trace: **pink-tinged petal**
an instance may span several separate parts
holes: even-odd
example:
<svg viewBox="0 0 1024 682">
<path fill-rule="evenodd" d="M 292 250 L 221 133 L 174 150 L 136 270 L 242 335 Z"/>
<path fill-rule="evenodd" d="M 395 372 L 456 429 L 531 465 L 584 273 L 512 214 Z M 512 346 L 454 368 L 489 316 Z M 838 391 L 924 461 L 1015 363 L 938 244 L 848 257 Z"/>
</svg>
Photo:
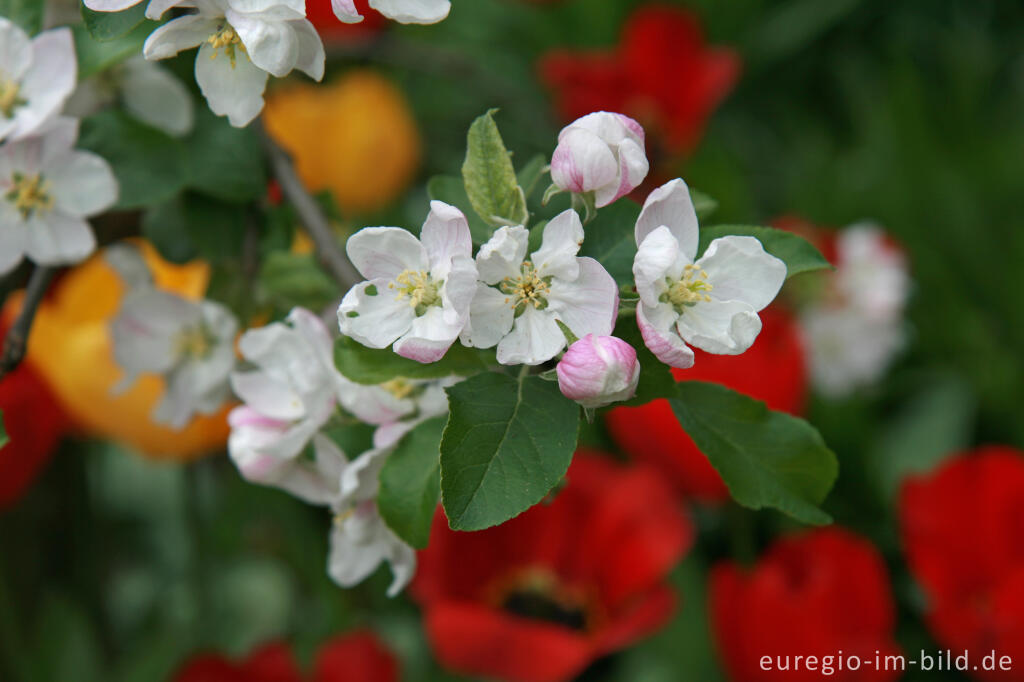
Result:
<svg viewBox="0 0 1024 682">
<path fill-rule="evenodd" d="M 758 312 L 774 300 L 786 279 L 787 269 L 783 261 L 765 252 L 760 242 L 755 237 L 741 236 L 728 236 L 713 240 L 705 253 L 696 265 L 707 272 L 707 280 L 713 287 L 710 293 L 712 300 L 729 301 L 739 301 L 747 304 Z"/>
<path fill-rule="evenodd" d="M 680 258 L 678 241 L 666 226 L 662 226 L 647 235 L 640 244 L 634 260 L 633 271 L 638 293 L 641 299 L 652 307 L 657 305 L 660 297 L 667 289 L 666 278 L 672 274 Z"/>
<path fill-rule="evenodd" d="M 676 326 L 679 333 L 686 342 L 709 353 L 728 355 L 738 355 L 746 351 L 754 342 L 761 329 L 762 324 L 756 312 L 749 304 L 739 301 L 700 302 L 688 308 L 679 318 Z"/>
<path fill-rule="evenodd" d="M 421 231 L 420 240 L 426 252 L 431 274 L 437 279 L 447 279 L 452 259 L 458 256 L 472 258 L 472 241 L 467 219 L 459 209 L 443 202 L 435 200 L 430 203 L 431 208 Z"/>
<path fill-rule="evenodd" d="M 611 334 L 616 319 L 618 306 L 618 287 L 615 281 L 599 262 L 591 258 L 583 257 L 577 259 L 579 267 L 579 277 L 573 281 L 553 279 L 548 299 L 550 312 L 570 328 L 578 338 L 591 333 L 602 337 Z"/>
<path fill-rule="evenodd" d="M 354 234 L 348 239 L 346 250 L 350 259 L 363 276 L 369 279 L 382 279 L 393 281 L 398 275 L 407 270 L 416 272 L 429 270 L 429 262 L 426 250 L 417 238 L 406 230 L 395 227 L 365 227 Z"/>
<path fill-rule="evenodd" d="M 687 185 L 682 179 L 677 178 L 653 190 L 646 200 L 635 227 L 635 238 L 638 245 L 642 243 L 648 235 L 661 226 L 667 226 L 678 242 L 681 251 L 692 263 L 696 256 L 699 239 L 699 230 L 697 217 Z"/>
<path fill-rule="evenodd" d="M 595 193 L 595 206 L 601 208 L 627 195 L 642 183 L 649 170 L 649 164 L 643 147 L 630 140 L 626 140 L 618 147 L 619 163 L 619 182 L 617 186 L 610 184 L 598 189 Z"/>
<path fill-rule="evenodd" d="M 356 285 L 345 296 L 338 310 L 339 327 L 342 333 L 371 348 L 386 348 L 408 331 L 416 318 L 415 310 L 405 298 L 397 299 L 394 290 L 388 288 L 388 280 L 376 279 Z"/>
<path fill-rule="evenodd" d="M 445 321 L 443 308 L 431 306 L 424 314 L 415 318 L 408 332 L 394 344 L 394 351 L 401 356 L 423 363 L 435 362 L 441 359 L 462 331 L 462 324 L 449 324 Z"/>
<path fill-rule="evenodd" d="M 582 129 L 569 128 L 560 135 L 559 143 L 552 157 L 551 168 L 551 175 L 553 183 L 563 190 L 578 193 L 590 192 L 611 184 L 617 185 L 619 173 L 618 163 L 612 150 L 606 142 L 592 132 Z"/>
<path fill-rule="evenodd" d="M 612 336 L 597 336 L 590 333 L 569 346 L 556 368 L 559 385 L 562 394 L 588 408 L 595 408 L 631 398 L 635 393 L 639 379 L 640 369 L 635 349 L 623 340 Z"/>
<path fill-rule="evenodd" d="M 369 0 L 370 7 L 376 10 L 385 16 L 401 23 L 430 24 L 436 23 L 446 18 L 450 11 L 451 5 L 450 0 Z"/>
<path fill-rule="evenodd" d="M 332 0 L 332 8 L 337 18 L 344 23 L 357 23 L 362 22 L 364 18 L 358 11 L 353 0 Z"/>
<path fill-rule="evenodd" d="M 541 247 L 530 256 L 532 263 L 541 277 L 554 277 L 559 279 L 574 280 L 579 276 L 579 267 L 576 256 L 584 239 L 584 230 L 579 216 L 574 209 L 567 209 L 548 222 L 544 227 Z"/>
<path fill-rule="evenodd" d="M 694 363 L 694 353 L 675 332 L 672 328 L 678 316 L 669 304 L 660 304 L 651 308 L 641 301 L 636 310 L 637 323 L 646 346 L 660 361 L 672 367 L 683 369 L 691 368 Z"/>
</svg>

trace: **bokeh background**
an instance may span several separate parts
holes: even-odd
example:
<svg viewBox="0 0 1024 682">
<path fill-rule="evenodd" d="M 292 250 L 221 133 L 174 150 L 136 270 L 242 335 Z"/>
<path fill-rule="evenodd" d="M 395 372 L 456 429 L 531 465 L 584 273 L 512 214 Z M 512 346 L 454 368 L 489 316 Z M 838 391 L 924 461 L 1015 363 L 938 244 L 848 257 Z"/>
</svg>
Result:
<svg viewBox="0 0 1024 682">
<path fill-rule="evenodd" d="M 1008 0 L 703 0 L 658 3 L 653 17 L 650 3 L 630 0 L 456 0 L 449 20 L 432 27 L 399 26 L 373 16 L 356 30 L 338 27 L 325 0 L 307 0 L 328 44 L 329 74 L 319 87 L 297 79 L 274 84 L 264 119 L 267 130 L 296 155 L 303 180 L 327 199 L 342 230 L 380 224 L 419 225 L 429 177 L 459 173 L 469 122 L 492 106 L 516 162 L 550 152 L 560 126 L 595 108 L 619 109 L 646 124 L 654 180 L 681 176 L 718 202 L 714 223 L 767 224 L 788 215 L 827 229 L 872 219 L 905 251 L 913 283 L 906 311 L 908 339 L 883 379 L 839 397 L 818 395 L 788 364 L 780 377 L 759 366 L 740 372 L 769 390 L 795 380 L 807 395 L 792 406 L 816 425 L 840 459 L 841 476 L 825 507 L 840 525 L 867 541 L 883 562 L 879 609 L 895 613 L 894 641 L 908 654 L 940 646 L 926 593 L 900 530 L 905 479 L 947 466 L 949 457 L 986 443 L 1005 444 L 1019 465 L 1024 432 L 1024 7 Z M 224 417 L 197 420 L 185 433 L 169 433 L 147 422 L 159 385 L 145 381 L 123 397 L 108 396 L 118 372 L 109 361 L 105 325 L 116 310 L 120 286 L 112 272 L 96 260 L 65 275 L 40 312 L 29 364 L 0 384 L 0 405 L 14 442 L 0 452 L 0 680 L 150 681 L 168 679 L 199 651 L 240 658 L 267 641 L 282 640 L 305 662 L 330 638 L 358 627 L 372 629 L 401 662 L 402 680 L 448 680 L 425 637 L 419 610 L 407 596 L 387 599 L 385 569 L 358 589 L 340 590 L 326 575 L 325 515 L 282 493 L 244 483 L 223 454 Z M 799 529 L 774 512 L 746 513 L 727 502 L 685 501 L 697 529 L 696 544 L 668 579 L 681 598 L 667 627 L 628 649 L 597 660 L 582 676 L 589 680 L 726 680 L 727 639 L 758 647 L 758 634 L 821 616 L 840 634 L 865 602 L 832 602 L 834 592 L 794 589 L 795 610 L 750 608 L 755 634 L 709 625 L 709 573 L 723 559 L 751 565 L 782 537 Z M 950 549 L 980 595 L 1008 575 L 1024 585 L 1024 488 L 987 489 L 1020 474 L 970 475 L 949 483 L 948 524 Z M 161 284 L 192 297 L 228 285 L 231 273 L 204 263 L 174 264 L 195 255 L 178 242 L 159 244 L 159 226 L 130 213 L 115 217 L 118 229 L 140 230 L 160 247 L 146 252 Z M 981 631 L 996 612 L 1000 641 L 1024 660 L 1024 588 L 1014 587 L 998 609 L 961 617 Z M 622 453 L 600 423 L 584 435 L 589 447 Z M 828 581 L 852 588 L 877 579 L 856 571 L 838 577 L 823 569 Z M 812 574 L 825 546 L 792 560 Z M 966 679 L 956 673 L 908 673 L 903 679 Z M 192 67 L 189 56 L 171 64 L 184 77 Z M 978 547 L 1008 547 L 993 559 Z M 271 183 L 266 202 L 280 201 Z M 304 291 L 315 305 L 321 291 Z"/>
</svg>

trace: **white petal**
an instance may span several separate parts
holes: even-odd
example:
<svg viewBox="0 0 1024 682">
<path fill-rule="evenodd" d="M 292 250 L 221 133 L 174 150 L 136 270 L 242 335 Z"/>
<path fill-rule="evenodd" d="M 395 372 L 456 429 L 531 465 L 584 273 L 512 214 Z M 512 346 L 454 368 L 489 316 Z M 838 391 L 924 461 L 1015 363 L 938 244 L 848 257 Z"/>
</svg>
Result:
<svg viewBox="0 0 1024 682">
<path fill-rule="evenodd" d="M 28 36 L 20 27 L 4 17 L 0 17 L 0 72 L 8 79 L 18 82 L 23 77 L 30 67 L 32 62 L 32 44 Z"/>
<path fill-rule="evenodd" d="M 401 272 L 408 270 L 416 272 L 430 270 L 426 251 L 418 239 L 408 231 L 397 227 L 367 227 L 358 231 L 347 240 L 346 250 L 349 258 L 362 275 L 368 279 L 384 279 L 392 282 Z"/>
<path fill-rule="evenodd" d="M 679 243 L 667 227 L 662 226 L 647 235 L 640 244 L 633 265 L 633 272 L 639 296 L 649 306 L 653 307 L 657 305 L 660 297 L 667 289 L 666 277 L 670 276 L 680 258 Z"/>
<path fill-rule="evenodd" d="M 323 77 L 325 68 L 325 51 L 321 38 L 313 25 L 307 20 L 298 20 L 290 22 L 296 36 L 299 50 L 295 65 L 296 68 L 304 72 L 316 81 L 321 81 Z"/>
<path fill-rule="evenodd" d="M 237 50 L 235 64 L 221 50 L 217 51 L 208 43 L 204 43 L 198 52 L 195 69 L 196 79 L 211 109 L 216 115 L 227 116 L 232 126 L 243 127 L 252 121 L 260 112 L 264 105 L 263 95 L 268 77 L 266 72 L 256 67 L 244 52 Z"/>
<path fill-rule="evenodd" d="M 464 256 L 457 256 L 453 261 L 452 266 L 448 273 L 441 291 L 442 301 L 446 323 L 463 326 L 468 319 L 471 305 L 477 291 L 478 275 L 475 262 L 471 258 Z"/>
<path fill-rule="evenodd" d="M 709 302 L 700 302 L 689 308 L 678 318 L 677 329 L 684 340 L 690 344 L 710 353 L 730 355 L 742 354 L 753 344 L 761 329 L 761 322 L 756 312 L 749 304 L 739 301 L 715 301 Z"/>
<path fill-rule="evenodd" d="M 408 332 L 394 344 L 394 351 L 401 356 L 423 363 L 436 362 L 442 358 L 463 329 L 463 324 L 451 324 L 445 321 L 443 308 L 432 306 L 424 314 L 414 319 Z"/>
<path fill-rule="evenodd" d="M 84 220 L 55 209 L 29 220 L 26 233 L 26 255 L 38 264 L 49 265 L 71 264 L 82 261 L 95 250 L 96 240 L 91 228 Z"/>
<path fill-rule="evenodd" d="M 386 528 L 373 509 L 373 517 L 363 518 L 358 512 L 342 522 L 335 521 L 331 532 L 328 562 L 328 573 L 332 579 L 342 587 L 353 587 L 373 573 L 389 554 L 389 539 Z"/>
<path fill-rule="evenodd" d="M 598 261 L 587 257 L 577 258 L 579 266 L 579 277 L 573 281 L 569 281 L 557 279 L 553 280 L 548 298 L 550 312 L 570 328 L 579 339 L 588 334 L 603 336 L 611 334 L 618 311 L 618 288 L 616 282 Z"/>
<path fill-rule="evenodd" d="M 480 247 L 476 259 L 476 263 L 480 280 L 488 284 L 496 284 L 506 277 L 518 277 L 527 252 L 529 235 L 528 231 L 522 226 L 505 226 L 498 229 L 486 243 Z"/>
<path fill-rule="evenodd" d="M 146 17 L 152 20 L 156 21 L 160 20 L 165 12 L 174 7 L 180 5 L 192 7 L 193 3 L 186 0 L 150 0 L 146 10 Z M 137 4 L 138 0 L 90 0 L 93 2 L 108 2 L 112 4 L 116 2 L 127 2 L 132 5 Z M 119 11 L 117 10 L 106 10 L 109 11 Z"/>
<path fill-rule="evenodd" d="M 617 187 L 619 174 L 618 161 L 607 143 L 591 131 L 569 126 L 559 136 L 559 142 L 551 159 L 551 175 L 553 183 L 563 190 L 579 193 L 588 192 L 610 185 Z"/>
<path fill-rule="evenodd" d="M 344 23 L 358 23 L 363 21 L 363 17 L 359 13 L 353 1 L 354 0 L 332 0 L 332 8 L 337 18 Z"/>
<path fill-rule="evenodd" d="M 257 67 L 277 77 L 282 77 L 288 74 L 295 66 L 299 53 L 298 41 L 294 31 L 288 22 L 274 21 L 266 21 L 247 15 L 229 11 L 226 17 L 240 38 L 252 63 Z M 237 58 L 242 56 L 236 52 Z"/>
<path fill-rule="evenodd" d="M 586 115 L 578 119 L 568 126 L 560 133 L 559 140 L 569 129 L 580 129 L 592 132 L 607 144 L 617 147 L 627 140 L 631 141 L 643 147 L 645 138 L 643 127 L 635 120 L 623 114 L 614 112 L 598 111 Z"/>
<path fill-rule="evenodd" d="M 661 362 L 673 367 L 684 369 L 694 366 L 694 353 L 683 341 L 674 329 L 678 316 L 670 304 L 663 303 L 650 307 L 641 301 L 636 309 L 637 322 L 646 346 Z"/>
<path fill-rule="evenodd" d="M 144 44 L 143 53 L 147 60 L 157 60 L 173 57 L 183 50 L 187 50 L 203 44 L 217 31 L 218 23 L 217 19 L 206 15 L 189 14 L 172 20 L 154 30 L 149 36 Z"/>
<path fill-rule="evenodd" d="M 646 237 L 660 226 L 666 226 L 678 241 L 680 250 L 692 262 L 696 256 L 699 239 L 699 231 L 697 218 L 687 185 L 683 180 L 677 178 L 652 191 L 646 200 L 635 227 L 635 238 L 638 245 L 642 243 Z"/>
<path fill-rule="evenodd" d="M 450 0 L 369 0 L 370 7 L 389 18 L 402 23 L 429 24 L 436 23 L 446 18 L 449 13 L 451 6 Z"/>
<path fill-rule="evenodd" d="M 579 276 L 579 267 L 576 256 L 584 239 L 584 230 L 578 214 L 571 208 L 559 214 L 544 226 L 541 248 L 532 254 L 531 261 L 541 277 L 551 276 L 567 280 L 572 280 Z"/>
<path fill-rule="evenodd" d="M 192 128 L 194 119 L 192 100 L 185 86 L 170 72 L 141 58 L 134 58 L 125 63 L 125 68 L 123 72 L 121 92 L 125 108 L 138 119 L 171 135 L 178 136 L 186 135 Z"/>
<path fill-rule="evenodd" d="M 708 273 L 707 281 L 713 286 L 710 294 L 713 300 L 728 301 L 740 301 L 749 305 L 756 311 L 763 309 L 775 298 L 786 278 L 787 270 L 783 261 L 765 252 L 760 242 L 755 237 L 741 236 L 728 236 L 713 240 L 705 253 L 695 265 Z"/>
<path fill-rule="evenodd" d="M 452 259 L 457 256 L 472 258 L 472 241 L 467 220 L 463 213 L 458 208 L 437 200 L 431 201 L 430 210 L 420 234 L 420 240 L 426 252 L 430 266 L 430 271 L 435 278 L 447 279 Z"/>
<path fill-rule="evenodd" d="M 102 12 L 119 12 L 139 4 L 140 0 L 83 0 L 84 5 L 93 11 Z"/>
<path fill-rule="evenodd" d="M 260 371 L 250 371 L 248 372 L 235 372 L 230 375 L 230 382 L 234 393 L 248 405 L 267 417 L 286 421 L 299 419 L 307 415 L 302 397 L 286 382 L 278 380 Z"/>
<path fill-rule="evenodd" d="M 149 287 L 153 285 L 153 276 L 137 245 L 126 242 L 120 242 L 103 249 L 103 260 L 117 273 L 129 292 L 133 292 L 138 289 Z"/>
<path fill-rule="evenodd" d="M 261 19 L 294 20 L 305 17 L 305 0 L 226 0 L 227 10 L 234 15 L 241 13 L 256 15 Z"/>
<path fill-rule="evenodd" d="M 127 297 L 112 324 L 111 329 L 114 342 L 114 356 L 116 363 L 132 374 L 143 372 L 162 373 L 170 370 L 178 360 L 178 335 L 182 329 L 198 321 L 199 310 L 196 304 L 169 293 L 157 290 L 142 290 Z"/>
<path fill-rule="evenodd" d="M 464 345 L 479 348 L 489 348 L 494 346 L 512 329 L 514 310 L 507 295 L 496 289 L 481 283 L 472 301 L 469 320 L 461 335 L 461 340 Z"/>
<path fill-rule="evenodd" d="M 22 260 L 24 255 L 26 238 L 26 227 L 21 220 L 20 216 L 8 201 L 0 201 L 0 276 L 14 269 Z"/>
<path fill-rule="evenodd" d="M 101 157 L 90 152 L 73 151 L 55 160 L 55 164 L 44 171 L 44 176 L 51 184 L 56 208 L 74 217 L 86 217 L 100 213 L 114 204 L 118 194 L 118 184 L 108 163 Z"/>
<path fill-rule="evenodd" d="M 295 307 L 290 312 L 287 318 L 292 327 L 310 347 L 315 353 L 317 358 L 324 367 L 334 368 L 333 347 L 333 342 L 330 332 L 322 319 L 308 310 L 300 307 Z"/>
<path fill-rule="evenodd" d="M 345 296 L 338 310 L 339 326 L 342 333 L 371 348 L 386 348 L 409 330 L 416 316 L 414 308 L 405 300 L 397 300 L 393 290 L 389 289 L 387 280 L 377 279 L 357 284 Z"/>
<path fill-rule="evenodd" d="M 618 184 L 609 184 L 598 188 L 595 192 L 595 206 L 600 209 L 626 195 L 641 184 L 649 171 L 649 165 L 644 148 L 632 140 L 627 138 L 618 146 L 618 162 L 619 166 L 618 175 L 619 180 Z"/>
<path fill-rule="evenodd" d="M 21 83 L 21 94 L 28 102 L 16 111 L 17 126 L 11 134 L 14 138 L 32 133 L 57 114 L 74 89 L 77 77 L 77 63 L 72 36 L 69 29 L 63 28 L 43 32 L 32 40 L 32 64 L 25 74 Z"/>
<path fill-rule="evenodd" d="M 513 330 L 499 342 L 496 355 L 498 363 L 508 365 L 537 365 L 549 360 L 565 347 L 566 343 L 565 337 L 555 321 L 555 316 L 549 311 L 539 311 L 529 305 L 521 316 L 515 319 Z"/>
</svg>

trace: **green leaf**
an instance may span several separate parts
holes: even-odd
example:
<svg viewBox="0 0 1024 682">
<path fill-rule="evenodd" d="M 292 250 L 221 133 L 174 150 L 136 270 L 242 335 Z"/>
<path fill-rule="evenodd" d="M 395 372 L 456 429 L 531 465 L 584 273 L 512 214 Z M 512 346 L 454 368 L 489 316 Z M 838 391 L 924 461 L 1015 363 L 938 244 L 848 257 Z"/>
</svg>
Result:
<svg viewBox="0 0 1024 682">
<path fill-rule="evenodd" d="M 98 154 L 109 162 L 119 183 L 120 191 L 116 209 L 132 209 L 155 205 L 171 199 L 184 188 L 186 172 L 181 143 L 162 132 L 142 124 L 121 111 L 104 111 L 83 120 L 79 146 Z"/>
<path fill-rule="evenodd" d="M 260 282 L 271 297 L 278 299 L 284 309 L 297 305 L 311 309 L 321 309 L 339 296 L 339 291 L 335 281 L 321 269 L 311 254 L 294 254 L 287 251 L 273 251 L 268 253 L 262 264 L 260 275 Z"/>
<path fill-rule="evenodd" d="M 469 130 L 467 138 L 467 151 L 462 171 L 467 196 L 476 212 L 487 223 L 493 226 L 509 225 L 523 225 L 529 220 L 524 194 L 518 183 L 510 156 L 505 146 L 493 117 L 497 109 L 492 109 L 475 120 Z"/>
<path fill-rule="evenodd" d="M 33 36 L 42 29 L 45 4 L 42 0 L 0 0 L 0 17 L 5 17 L 21 27 L 29 36 Z"/>
<path fill-rule="evenodd" d="M 540 183 L 540 181 L 546 171 L 547 159 L 544 155 L 537 154 L 520 169 L 517 174 L 517 181 L 523 192 L 526 199 L 529 199 Z"/>
<path fill-rule="evenodd" d="M 716 384 L 685 380 L 678 384 L 678 397 L 669 401 L 680 423 L 721 476 L 737 503 L 752 509 L 775 508 L 802 522 L 813 524 L 828 524 L 832 519 L 818 507 L 830 490 L 838 474 L 838 465 L 835 455 L 829 450 L 818 432 L 806 421 L 784 413 L 768 410 L 765 404 Z"/>
<path fill-rule="evenodd" d="M 592 257 L 600 262 L 619 284 L 633 284 L 632 266 L 637 250 L 635 240 L 635 225 L 641 207 L 634 202 L 626 200 L 621 200 L 599 210 L 596 216 L 585 228 L 585 238 L 579 255 Z"/>
<path fill-rule="evenodd" d="M 244 202 L 263 196 L 266 192 L 267 180 L 259 141 L 254 131 L 249 128 L 242 129 L 231 126 L 227 119 L 215 115 L 205 106 L 197 107 L 195 127 L 192 133 L 184 142 L 189 187 L 196 191 L 225 201 Z"/>
<path fill-rule="evenodd" d="M 479 530 L 507 521 L 540 501 L 564 477 L 576 446 L 579 430 L 579 407 L 561 394 L 557 385 L 534 375 L 515 378 L 501 373 L 483 373 L 448 388 L 450 414 L 441 445 L 441 480 L 443 504 L 451 527 L 457 530 Z"/>
<path fill-rule="evenodd" d="M 692 188 L 690 188 L 691 199 L 693 203 L 698 220 L 702 222 L 711 216 L 717 210 L 719 205 L 717 201 L 708 195 Z"/>
<path fill-rule="evenodd" d="M 416 379 L 434 379 L 457 375 L 469 375 L 485 370 L 488 363 L 488 354 L 455 343 L 442 359 L 433 363 L 422 363 L 400 356 L 390 349 L 371 349 L 347 337 L 340 337 L 335 344 L 335 363 L 339 371 L 349 379 L 360 384 L 375 385 L 397 378 Z"/>
<path fill-rule="evenodd" d="M 786 231 L 768 227 L 741 225 L 719 225 L 700 229 L 700 243 L 699 252 L 703 253 L 713 239 L 730 235 L 742 235 L 756 237 L 762 244 L 766 252 L 784 261 L 787 267 L 787 278 L 805 272 L 833 268 L 816 248 L 803 238 Z"/>
<path fill-rule="evenodd" d="M 4 447 L 9 441 L 9 438 L 5 426 L 3 418 L 3 412 L 4 411 L 0 410 L 0 448 Z"/>
<path fill-rule="evenodd" d="M 139 53 L 147 37 L 158 24 L 147 20 L 125 35 L 110 41 L 100 42 L 93 38 L 81 23 L 72 27 L 78 63 L 78 79 L 82 81 Z"/>
<path fill-rule="evenodd" d="M 142 235 L 153 244 L 163 258 L 173 263 L 181 264 L 197 258 L 198 252 L 187 233 L 186 226 L 187 218 L 183 200 L 180 195 L 170 200 L 154 206 L 144 213 L 141 223 Z"/>
<path fill-rule="evenodd" d="M 102 42 L 112 41 L 127 34 L 140 25 L 145 19 L 145 12 L 147 3 L 143 2 L 120 12 L 97 12 L 89 9 L 83 4 L 81 8 L 82 17 L 86 28 L 91 36 L 96 40 Z"/>
<path fill-rule="evenodd" d="M 493 228 L 482 220 L 475 212 L 466 192 L 465 186 L 461 179 L 453 176 L 440 175 L 431 177 L 427 184 L 429 199 L 442 201 L 458 208 L 465 214 L 468 221 L 473 242 L 477 244 L 482 244 L 489 240 L 493 233 Z"/>
<path fill-rule="evenodd" d="M 97 682 L 102 679 L 102 655 L 97 635 L 98 629 L 81 606 L 56 592 L 48 592 L 36 612 L 34 653 L 33 660 L 36 665 L 36 679 L 47 682 L 59 682 L 63 680 L 80 680 L 84 682 Z"/>
<path fill-rule="evenodd" d="M 245 208 L 238 205 L 222 202 L 197 194 L 186 192 L 169 201 L 158 205 L 146 213 L 143 220 L 143 233 L 154 242 L 160 252 L 173 262 L 184 262 L 198 255 L 211 262 L 237 261 L 245 236 Z"/>
<path fill-rule="evenodd" d="M 380 473 L 380 489 L 377 501 L 379 511 L 387 525 L 402 539 L 415 548 L 427 547 L 431 527 L 440 496 L 440 445 L 446 417 L 436 417 L 420 424 L 403 438 L 395 449 L 388 457 Z"/>
</svg>

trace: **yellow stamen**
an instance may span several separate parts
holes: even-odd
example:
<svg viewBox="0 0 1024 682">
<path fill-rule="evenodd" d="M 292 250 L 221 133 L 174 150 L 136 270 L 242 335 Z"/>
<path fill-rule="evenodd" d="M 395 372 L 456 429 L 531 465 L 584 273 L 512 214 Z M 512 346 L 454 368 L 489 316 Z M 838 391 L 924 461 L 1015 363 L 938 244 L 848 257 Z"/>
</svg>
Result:
<svg viewBox="0 0 1024 682">
<path fill-rule="evenodd" d="M 419 271 L 405 270 L 396 277 L 395 281 L 389 284 L 389 288 L 394 289 L 398 292 L 396 300 L 408 299 L 410 306 L 416 309 L 417 315 L 422 315 L 428 307 L 441 304 L 440 290 L 443 282 L 433 280 L 427 271 Z"/>
<path fill-rule="evenodd" d="M 19 211 L 23 219 L 27 220 L 34 214 L 48 212 L 53 206 L 53 199 L 50 193 L 50 185 L 40 174 L 30 175 L 24 175 L 16 172 L 13 176 L 13 187 L 6 195 L 6 199 L 14 204 L 15 208 Z"/>
<path fill-rule="evenodd" d="M 511 298 L 505 300 L 514 304 L 517 314 L 521 314 L 525 309 L 527 305 L 531 305 L 535 308 L 541 310 L 547 307 L 547 296 L 550 292 L 550 278 L 541 278 L 530 261 L 526 261 L 522 264 L 520 277 L 506 277 L 499 285 L 499 289 Z"/>
<path fill-rule="evenodd" d="M 229 58 L 232 69 L 236 67 L 236 47 L 243 52 L 247 51 L 236 31 L 228 24 L 224 24 L 216 33 L 209 37 L 207 41 L 214 49 L 211 58 L 217 57 L 217 50 L 223 48 L 225 55 Z"/>
<path fill-rule="evenodd" d="M 213 350 L 215 340 L 209 332 L 203 325 L 188 328 L 179 333 L 177 340 L 177 348 L 180 354 L 190 358 L 202 359 L 208 357 Z"/>
<path fill-rule="evenodd" d="M 0 114 L 9 119 L 13 118 L 14 110 L 27 102 L 20 96 L 20 85 L 15 81 L 6 79 L 0 76 Z"/>
<path fill-rule="evenodd" d="M 703 270 L 692 264 L 685 266 L 682 277 L 676 281 L 667 280 L 668 290 L 662 298 L 680 310 L 684 307 L 691 306 L 699 302 L 710 302 L 712 298 L 706 293 L 711 291 L 713 287 L 707 280 L 708 274 Z"/>
<path fill-rule="evenodd" d="M 407 398 L 415 391 L 416 387 L 410 382 L 402 378 L 396 378 L 381 384 L 381 388 L 385 389 L 395 397 L 400 400 Z"/>
</svg>

